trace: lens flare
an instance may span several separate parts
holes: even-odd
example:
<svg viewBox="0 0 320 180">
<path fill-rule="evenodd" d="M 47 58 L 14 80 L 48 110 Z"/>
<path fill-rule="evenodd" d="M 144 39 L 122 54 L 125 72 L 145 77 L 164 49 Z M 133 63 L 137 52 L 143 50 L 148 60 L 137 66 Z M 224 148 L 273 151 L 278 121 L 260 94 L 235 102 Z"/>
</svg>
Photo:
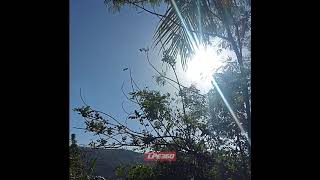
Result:
<svg viewBox="0 0 320 180">
<path fill-rule="evenodd" d="M 244 134 L 250 146 L 251 146 L 251 141 L 240 122 L 239 121 L 237 117 L 232 109 L 230 105 L 225 98 L 223 94 L 218 85 L 214 79 L 214 77 L 212 83 L 217 90 L 222 99 L 232 116 L 236 123 L 240 129 L 241 133 Z"/>
<path fill-rule="evenodd" d="M 186 25 L 186 23 L 182 16 L 180 11 L 175 2 L 175 0 L 171 0 L 173 6 L 177 14 L 180 19 L 185 30 L 186 31 L 190 41 L 192 48 L 197 47 L 198 51 L 199 56 L 201 56 L 202 61 L 204 61 L 213 60 L 209 57 L 208 59 L 206 56 L 206 51 L 201 50 L 201 49 L 202 48 L 197 45 L 198 41 L 197 42 L 195 36 L 192 36 Z M 239 121 L 231 107 L 225 98 L 214 78 L 213 77 L 212 83 L 217 90 L 223 101 L 227 107 L 233 118 L 243 134 L 244 134 L 250 146 L 251 146 L 251 141 L 240 122 Z M 206 64 L 204 63 L 200 63 L 201 61 L 197 61 L 199 62 L 194 62 L 194 64 L 189 64 L 187 65 L 191 68 L 189 69 L 206 69 L 207 67 L 208 66 L 198 64 Z M 192 72 L 189 74 L 198 74 L 193 72 Z M 198 5 L 199 7 L 199 2 Z M 198 66 L 200 67 L 195 67 Z"/>
</svg>

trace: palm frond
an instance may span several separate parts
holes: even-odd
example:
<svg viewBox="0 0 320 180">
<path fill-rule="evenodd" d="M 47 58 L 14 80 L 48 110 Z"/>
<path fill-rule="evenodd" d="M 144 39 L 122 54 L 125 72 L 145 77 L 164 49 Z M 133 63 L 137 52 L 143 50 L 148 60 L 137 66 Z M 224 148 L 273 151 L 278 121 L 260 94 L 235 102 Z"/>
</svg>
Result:
<svg viewBox="0 0 320 180">
<path fill-rule="evenodd" d="M 188 58 L 194 54 L 195 47 L 201 38 L 201 43 L 205 44 L 205 45 L 210 43 L 210 36 L 207 34 L 200 31 L 205 32 L 216 32 L 219 22 L 216 18 L 209 13 L 211 9 L 210 5 L 205 1 L 192 1 L 186 2 L 182 0 L 175 0 L 176 4 L 184 20 L 186 27 L 183 26 L 183 23 L 175 9 L 171 5 L 165 15 L 166 17 L 162 19 L 158 27 L 154 36 L 155 42 L 155 46 L 161 43 L 167 46 L 168 54 L 176 58 L 180 55 L 182 65 L 185 70 Z M 201 27 L 198 25 L 201 24 Z"/>
</svg>

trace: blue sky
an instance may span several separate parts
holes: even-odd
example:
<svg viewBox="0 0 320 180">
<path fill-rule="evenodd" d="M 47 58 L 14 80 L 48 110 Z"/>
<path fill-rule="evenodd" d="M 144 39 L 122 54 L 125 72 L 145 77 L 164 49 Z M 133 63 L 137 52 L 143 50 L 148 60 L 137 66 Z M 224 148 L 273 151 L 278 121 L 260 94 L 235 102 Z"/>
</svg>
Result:
<svg viewBox="0 0 320 180">
<path fill-rule="evenodd" d="M 151 68 L 147 66 L 144 55 L 140 53 L 139 48 L 150 46 L 152 45 L 152 39 L 158 20 L 156 17 L 141 13 L 132 8 L 125 8 L 119 13 L 112 13 L 104 6 L 103 1 L 81 0 L 70 0 L 70 58 L 70 118 L 70 133 L 76 133 L 79 144 L 87 144 L 92 137 L 90 134 L 84 134 L 82 130 L 75 129 L 72 127 L 84 127 L 82 118 L 76 113 L 72 111 L 72 109 L 83 105 L 80 96 L 80 87 L 86 102 L 94 107 L 109 113 L 121 119 L 125 117 L 121 105 L 125 98 L 121 91 L 122 81 L 126 81 L 126 89 L 128 90 L 129 81 L 128 71 L 121 71 L 126 67 L 131 67 L 134 77 L 140 86 L 152 86 L 155 84 L 152 78 L 153 72 Z M 129 107 L 129 102 L 124 104 Z"/>
</svg>

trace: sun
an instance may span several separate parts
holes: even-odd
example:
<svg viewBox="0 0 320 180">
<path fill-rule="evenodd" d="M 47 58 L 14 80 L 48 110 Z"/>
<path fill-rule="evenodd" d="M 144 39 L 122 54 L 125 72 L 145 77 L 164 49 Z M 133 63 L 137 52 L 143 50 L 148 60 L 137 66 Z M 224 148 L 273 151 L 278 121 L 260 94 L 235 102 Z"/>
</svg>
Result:
<svg viewBox="0 0 320 180">
<path fill-rule="evenodd" d="M 223 65 L 223 62 L 221 61 L 221 57 L 218 56 L 216 52 L 217 51 L 212 48 L 206 48 L 202 46 L 200 47 L 199 47 L 194 55 L 190 60 L 187 65 L 186 75 L 187 79 L 200 88 L 206 88 L 211 87 L 211 82 L 214 71 L 216 70 Z"/>
</svg>

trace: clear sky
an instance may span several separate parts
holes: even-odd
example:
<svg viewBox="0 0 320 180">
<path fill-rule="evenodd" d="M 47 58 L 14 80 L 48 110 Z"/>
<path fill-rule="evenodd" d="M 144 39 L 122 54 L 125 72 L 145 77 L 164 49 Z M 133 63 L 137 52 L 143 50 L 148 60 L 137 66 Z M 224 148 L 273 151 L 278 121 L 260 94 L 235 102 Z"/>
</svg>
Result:
<svg viewBox="0 0 320 180">
<path fill-rule="evenodd" d="M 156 74 L 152 71 L 151 67 L 147 65 L 145 57 L 138 49 L 152 45 L 152 38 L 159 18 L 137 11 L 133 8 L 123 8 L 120 13 L 113 13 L 108 10 L 103 3 L 103 0 L 70 0 L 70 45 L 70 56 L 69 60 L 70 64 L 70 134 L 75 132 L 79 144 L 87 144 L 92 137 L 90 134 L 84 134 L 82 130 L 75 129 L 72 127 L 84 127 L 83 120 L 77 113 L 72 111 L 72 109 L 83 105 L 80 96 L 80 87 L 83 96 L 86 102 L 96 108 L 112 114 L 120 119 L 126 117 L 121 107 L 121 105 L 125 98 L 121 91 L 121 86 L 124 80 L 126 83 L 126 91 L 129 92 L 129 75 L 128 71 L 122 71 L 122 68 L 131 67 L 134 78 L 141 87 L 155 85 L 152 75 Z M 156 52 L 151 56 L 153 62 L 157 65 Z M 130 109 L 130 103 L 124 103 L 125 107 Z"/>
</svg>

